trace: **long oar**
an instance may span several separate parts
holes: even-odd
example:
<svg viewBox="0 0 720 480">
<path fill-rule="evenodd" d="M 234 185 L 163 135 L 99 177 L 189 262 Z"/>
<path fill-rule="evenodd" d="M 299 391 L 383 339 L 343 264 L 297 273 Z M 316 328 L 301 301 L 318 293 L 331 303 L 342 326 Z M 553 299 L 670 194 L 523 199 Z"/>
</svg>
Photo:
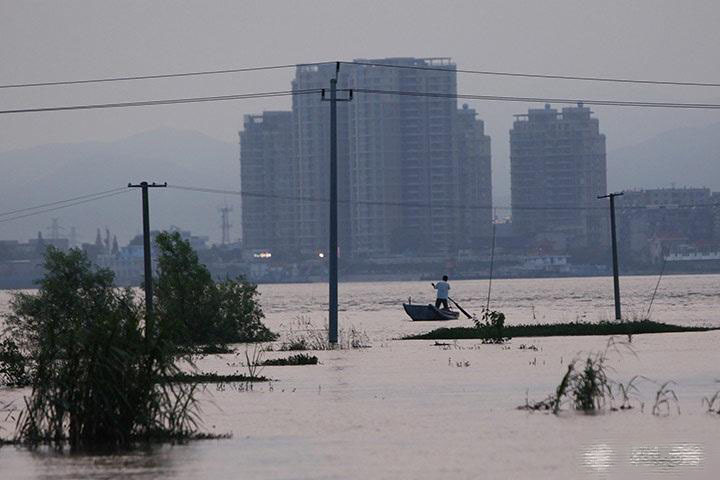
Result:
<svg viewBox="0 0 720 480">
<path fill-rule="evenodd" d="M 448 300 L 450 300 L 461 312 L 467 316 L 467 318 L 472 319 L 473 317 L 460 306 L 456 301 L 449 297 L 448 296 Z M 435 284 L 434 283 L 430 284 L 435 288 Z"/>
</svg>

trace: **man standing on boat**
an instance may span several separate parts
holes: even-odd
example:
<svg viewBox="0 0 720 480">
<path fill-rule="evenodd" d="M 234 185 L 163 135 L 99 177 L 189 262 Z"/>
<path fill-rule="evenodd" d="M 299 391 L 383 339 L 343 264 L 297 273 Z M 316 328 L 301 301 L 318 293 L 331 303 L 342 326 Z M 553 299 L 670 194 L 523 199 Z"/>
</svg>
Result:
<svg viewBox="0 0 720 480">
<path fill-rule="evenodd" d="M 442 304 L 444 309 L 448 309 L 448 298 L 450 287 L 449 283 L 447 281 L 449 276 L 444 275 L 441 281 L 433 285 L 437 292 L 435 307 L 439 309 Z"/>
</svg>

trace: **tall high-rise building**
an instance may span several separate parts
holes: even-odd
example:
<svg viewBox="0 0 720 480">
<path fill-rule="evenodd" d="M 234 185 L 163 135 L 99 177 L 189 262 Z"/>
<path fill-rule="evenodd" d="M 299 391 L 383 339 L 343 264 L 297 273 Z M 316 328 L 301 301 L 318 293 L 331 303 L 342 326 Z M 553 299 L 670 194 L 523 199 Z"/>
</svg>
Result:
<svg viewBox="0 0 720 480">
<path fill-rule="evenodd" d="M 490 225 L 490 154 L 489 137 L 484 135 L 482 122 L 475 119 L 475 111 L 467 108 L 458 111 L 453 95 L 457 93 L 456 65 L 448 58 L 390 58 L 386 59 L 357 60 L 358 65 L 349 65 L 348 88 L 406 93 L 402 94 L 357 92 L 348 107 L 351 232 L 353 243 L 353 255 L 359 258 L 400 253 L 446 256 L 456 253 L 459 248 L 471 246 Z M 429 92 L 440 94 L 435 97 L 411 94 Z M 401 68 L 377 66 L 371 64 L 393 65 Z"/>
<path fill-rule="evenodd" d="M 292 129 L 292 112 L 278 111 L 267 111 L 259 115 L 245 115 L 244 120 L 244 129 L 240 133 L 241 190 L 244 194 L 242 201 L 242 225 L 244 246 L 249 249 L 266 250 L 279 257 L 293 255 L 296 249 L 294 231 L 296 227 L 297 202 L 290 198 L 296 196 L 294 183 Z"/>
<path fill-rule="evenodd" d="M 477 249 L 486 246 L 486 240 L 491 237 L 493 216 L 492 208 L 491 155 L 491 138 L 485 134 L 483 121 L 477 118 L 477 112 L 465 105 L 461 109 L 457 110 L 455 128 L 455 154 L 458 160 L 459 197 L 463 208 L 459 210 L 458 227 L 461 248 L 470 249 Z"/>
<path fill-rule="evenodd" d="M 336 64 L 298 66 L 292 86 L 294 92 L 291 116 L 291 132 L 282 142 L 291 141 L 291 163 L 283 173 L 273 169 L 275 175 L 290 175 L 290 195 L 297 199 L 288 211 L 292 212 L 289 241 L 301 259 L 325 253 L 328 249 L 330 104 L 322 100 L 319 89 L 329 89 L 330 78 L 338 77 L 338 98 L 348 98 L 348 89 L 355 91 L 352 101 L 338 103 L 338 242 L 340 257 L 369 258 L 397 254 L 417 254 L 431 256 L 452 256 L 460 249 L 483 248 L 482 240 L 489 235 L 491 219 L 490 141 L 475 111 L 465 106 L 459 110 L 452 95 L 457 93 L 455 64 L 448 58 L 391 58 L 356 61 L 352 64 L 341 64 L 338 72 Z M 262 225 L 260 218 L 242 220 L 247 239 L 250 230 L 260 227 L 271 233 L 280 226 Z M 243 181 L 243 189 L 252 188 L 250 182 L 262 182 L 259 176 Z M 250 121 L 249 128 L 263 129 Z"/>
<path fill-rule="evenodd" d="M 329 90 L 330 79 L 336 76 L 336 64 L 298 66 L 292 85 L 293 91 L 314 90 L 313 94 L 294 94 L 292 104 L 292 136 L 294 157 L 294 187 L 297 196 L 305 199 L 297 201 L 297 229 L 295 234 L 300 254 L 305 257 L 327 252 L 329 231 L 330 161 L 330 102 L 323 101 L 318 91 L 323 88 Z M 341 101 L 338 105 L 338 244 L 340 257 L 350 252 L 350 222 L 347 126 L 347 103 Z M 343 64 L 338 77 L 338 89 L 346 88 L 348 70 Z M 337 98 L 345 98 L 348 94 L 340 92 Z"/>
<path fill-rule="evenodd" d="M 599 132 L 599 120 L 591 116 L 592 112 L 580 103 L 575 107 L 564 108 L 559 112 L 547 105 L 542 109 L 530 109 L 527 114 L 517 115 L 510 134 L 511 160 L 511 185 L 513 229 L 515 233 L 535 240 L 538 234 L 562 234 L 571 245 L 586 246 L 591 242 L 606 241 L 608 214 L 596 197 L 607 193 L 606 170 L 605 136 Z"/>
</svg>

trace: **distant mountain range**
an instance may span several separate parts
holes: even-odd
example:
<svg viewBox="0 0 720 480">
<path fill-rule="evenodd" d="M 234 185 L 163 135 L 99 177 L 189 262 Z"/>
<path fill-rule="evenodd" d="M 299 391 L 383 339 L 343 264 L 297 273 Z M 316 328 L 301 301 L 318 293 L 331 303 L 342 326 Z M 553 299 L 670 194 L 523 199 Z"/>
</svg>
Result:
<svg viewBox="0 0 720 480">
<path fill-rule="evenodd" d="M 673 184 L 677 187 L 707 187 L 720 192 L 720 122 L 705 127 L 697 128 L 681 128 L 665 132 L 636 145 L 610 151 L 607 155 L 608 171 L 608 188 L 612 191 L 634 188 L 648 188 L 669 187 Z"/>
<path fill-rule="evenodd" d="M 122 186 L 146 180 L 182 185 L 238 190 L 240 186 L 238 146 L 208 137 L 198 132 L 169 129 L 158 129 L 111 142 L 91 142 L 76 144 L 50 144 L 27 149 L 0 153 L 0 213 Z M 720 122 L 703 128 L 682 128 L 662 133 L 639 144 L 608 152 L 608 184 L 610 190 L 679 186 L 704 186 L 720 191 Z M 122 243 L 141 230 L 140 191 L 134 191 L 123 195 L 18 220 L 3 222 L 8 217 L 0 216 L 0 239 L 24 239 L 35 237 L 40 229 L 45 236 L 52 217 L 58 217 L 65 236 L 74 225 L 82 242 L 94 241 L 96 228 L 109 227 Z M 235 195 L 223 195 L 168 189 L 151 191 L 151 221 L 154 228 L 167 228 L 172 225 L 210 236 L 212 242 L 220 239 L 220 217 L 217 209 L 226 202 L 235 209 L 231 214 L 233 240 L 240 237 L 240 198 Z M 498 191 L 494 198 L 509 197 L 509 192 Z"/>
<path fill-rule="evenodd" d="M 197 132 L 168 129 L 158 129 L 111 142 L 91 142 L 75 144 L 50 144 L 22 150 L 0 153 L 0 213 L 119 187 L 145 180 L 173 184 L 239 190 L 240 184 L 238 146 L 211 138 Z M 140 190 L 123 195 L 10 222 L 3 222 L 0 216 L 0 239 L 36 237 L 37 231 L 49 226 L 51 217 L 58 217 L 64 235 L 68 235 L 71 226 L 76 226 L 81 241 L 94 241 L 96 229 L 108 227 L 123 242 L 141 230 L 141 216 Z M 217 209 L 225 201 L 236 208 L 231 219 L 235 224 L 232 235 L 235 239 L 240 236 L 239 197 L 168 189 L 156 189 L 151 192 L 151 223 L 154 228 L 166 228 L 173 225 L 218 239 L 220 219 Z"/>
</svg>

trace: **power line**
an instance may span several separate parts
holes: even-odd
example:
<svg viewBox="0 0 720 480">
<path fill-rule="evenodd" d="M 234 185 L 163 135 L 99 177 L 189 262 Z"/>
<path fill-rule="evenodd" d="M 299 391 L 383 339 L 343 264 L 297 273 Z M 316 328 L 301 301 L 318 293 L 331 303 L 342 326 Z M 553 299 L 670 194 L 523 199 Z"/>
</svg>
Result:
<svg viewBox="0 0 720 480">
<path fill-rule="evenodd" d="M 59 206 L 25 214 L 12 217 L 8 218 L 0 219 L 0 223 L 3 223 L 49 212 L 70 207 L 79 205 L 99 200 L 116 196 L 127 193 L 131 190 L 124 188 L 122 190 L 91 198 L 80 201 Z"/>
<path fill-rule="evenodd" d="M 505 96 L 448 93 L 369 89 L 344 89 L 344 91 L 351 91 L 360 93 L 457 99 L 538 103 L 553 103 L 570 104 L 583 103 L 591 105 L 599 105 L 629 107 L 675 108 L 686 109 L 720 109 L 720 104 L 690 103 L 660 102 L 629 101 L 553 98 Z M 262 98 L 314 94 L 320 94 L 323 89 L 306 89 L 302 90 L 296 90 L 239 94 L 219 96 L 198 97 L 101 104 L 93 104 L 4 110 L 0 110 L 0 114 L 35 113 L 44 112 L 114 108 L 167 105 Z"/>
<path fill-rule="evenodd" d="M 28 211 L 30 211 L 61 204 L 94 197 L 116 192 L 121 191 L 126 189 L 126 186 L 95 193 L 83 195 L 63 200 L 56 201 L 38 205 L 36 206 L 13 210 L 0 213 L 0 217 L 11 215 Z"/>
<path fill-rule="evenodd" d="M 533 205 L 521 206 L 463 205 L 443 203 L 403 202 L 395 202 L 364 200 L 349 201 L 340 199 L 337 203 L 351 203 L 355 205 L 380 206 L 395 206 L 421 208 L 449 208 L 471 210 L 539 210 L 543 211 L 550 210 L 564 211 L 569 210 L 579 210 L 583 211 L 594 210 L 607 211 L 606 207 L 579 207 L 557 206 L 543 206 Z M 276 199 L 320 203 L 329 203 L 329 198 L 306 196 L 279 195 L 259 192 L 245 192 L 234 190 L 189 186 L 173 185 L 169 184 L 168 188 L 179 190 L 229 195 L 235 195 L 252 198 Z M 680 205 L 634 206 L 617 206 L 617 210 L 669 210 L 679 208 L 699 208 L 720 207 L 720 202 L 710 204 Z"/>
<path fill-rule="evenodd" d="M 353 93 L 383 94 L 387 95 L 410 96 L 438 98 L 513 102 L 538 103 L 582 104 L 628 107 L 670 108 L 693 109 L 720 109 L 720 104 L 692 103 L 663 102 L 630 101 L 583 99 L 554 98 L 532 97 L 505 96 L 466 94 L 458 94 L 438 92 L 426 92 L 391 90 L 352 88 Z"/>
<path fill-rule="evenodd" d="M 125 81 L 148 80 L 157 79 L 215 75 L 258 71 L 269 70 L 275 70 L 293 68 L 300 66 L 306 66 L 320 65 L 335 62 L 314 62 L 316 63 L 294 64 L 285 64 L 268 66 L 250 67 L 244 67 L 228 69 L 172 73 L 130 76 L 107 77 L 103 78 L 57 81 L 8 84 L 0 85 L 0 89 L 68 85 L 102 83 Z"/>
<path fill-rule="evenodd" d="M 550 74 L 542 74 L 515 72 L 476 70 L 450 68 L 416 65 L 406 65 L 386 64 L 370 62 L 355 61 L 353 62 L 343 61 L 339 63 L 351 65 L 361 65 L 390 68 L 420 70 L 433 71 L 443 71 L 457 73 L 512 77 L 583 81 L 614 83 L 662 85 L 675 86 L 718 87 L 720 87 L 720 83 L 685 81 L 675 81 L 620 78 L 585 76 Z"/>
<path fill-rule="evenodd" d="M 43 112 L 98 109 L 149 106 L 167 105 L 191 103 L 195 103 L 262 98 L 320 93 L 321 89 L 307 89 L 309 90 L 282 91 L 241 94 L 217 96 L 181 98 L 173 99 L 152 100 L 132 102 L 124 102 L 101 104 L 92 104 L 51 107 L 32 108 L 8 110 L 1 110 L 0 114 L 34 113 Z"/>
<path fill-rule="evenodd" d="M 340 64 L 368 66 L 387 68 L 453 72 L 454 73 L 510 77 L 596 82 L 634 84 L 703 87 L 720 87 L 720 83 L 691 81 L 678 81 L 589 76 L 558 74 L 546 74 L 469 69 L 447 68 L 440 66 L 402 65 L 360 61 L 339 61 Z M 158 79 L 216 75 L 295 68 L 305 66 L 314 66 L 338 63 L 338 61 L 327 61 L 293 64 L 284 64 L 264 66 L 231 68 L 223 69 L 171 73 L 108 77 L 87 79 L 6 84 L 0 85 L 0 89 L 70 85 Z"/>
</svg>

